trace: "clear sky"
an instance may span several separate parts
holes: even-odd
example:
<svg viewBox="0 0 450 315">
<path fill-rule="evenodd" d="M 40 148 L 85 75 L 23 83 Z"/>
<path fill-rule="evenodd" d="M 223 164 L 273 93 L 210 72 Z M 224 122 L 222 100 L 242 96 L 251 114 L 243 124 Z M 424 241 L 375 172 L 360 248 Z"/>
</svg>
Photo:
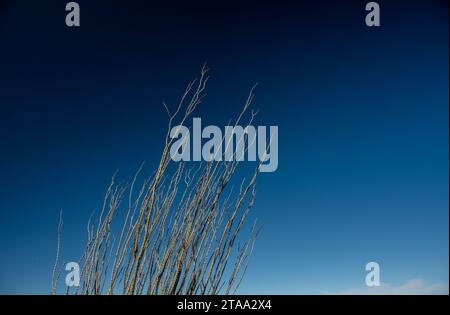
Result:
<svg viewBox="0 0 450 315">
<path fill-rule="evenodd" d="M 81 8 L 81 27 L 68 29 L 64 23 L 66 1 L 22 1 L 2 0 L 0 6 L 0 293 L 48 293 L 56 245 L 56 231 L 60 208 L 64 209 L 63 256 L 69 260 L 79 259 L 86 234 L 86 225 L 93 208 L 99 207 L 112 174 L 119 168 L 119 178 L 129 179 L 142 161 L 147 161 L 148 174 L 155 168 L 162 145 L 167 119 L 162 100 L 175 105 L 188 82 L 197 75 L 205 60 L 212 71 L 207 96 L 196 115 L 209 124 L 224 125 L 237 114 L 253 83 L 258 82 L 254 106 L 260 109 L 256 125 L 279 125 L 279 169 L 274 173 L 264 173 L 259 176 L 257 198 L 253 215 L 263 225 L 240 293 L 338 293 L 367 292 L 364 283 L 366 262 L 375 261 L 381 265 L 382 292 L 448 293 L 449 246 L 448 241 L 449 172 L 448 105 L 448 1 L 380 1 L 382 26 L 369 28 L 364 24 L 366 1 L 227 1 L 221 3 L 181 1 L 177 4 L 164 1 L 78 1 Z"/>
</svg>

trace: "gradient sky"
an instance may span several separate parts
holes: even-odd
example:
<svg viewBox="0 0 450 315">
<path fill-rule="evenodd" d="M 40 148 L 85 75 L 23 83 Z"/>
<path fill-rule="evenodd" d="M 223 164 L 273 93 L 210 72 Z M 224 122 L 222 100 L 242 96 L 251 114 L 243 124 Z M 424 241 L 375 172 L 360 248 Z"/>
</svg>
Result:
<svg viewBox="0 0 450 315">
<path fill-rule="evenodd" d="M 203 63 L 207 60 L 211 73 L 207 97 L 196 115 L 209 124 L 224 125 L 239 111 L 252 85 L 258 81 L 254 106 L 260 109 L 256 125 L 279 125 L 279 167 L 277 173 L 261 173 L 254 213 L 262 228 L 240 293 L 338 293 L 364 290 L 365 264 L 372 260 L 380 263 L 382 280 L 388 290 L 412 286 L 414 292 L 448 292 L 449 245 L 448 240 L 449 173 L 448 92 L 448 1 L 381 1 L 381 28 L 369 28 L 364 24 L 366 1 L 216 1 L 205 2 L 187 1 L 78 1 L 81 7 L 81 28 L 65 27 L 65 1 L 41 1 L 0 0 L 0 293 L 48 293 L 56 245 L 56 230 L 60 208 L 64 209 L 63 255 L 66 260 L 78 260 L 86 234 L 86 223 L 93 209 L 99 207 L 112 174 L 119 168 L 122 180 L 131 177 L 142 161 L 146 161 L 149 174 L 155 166 L 163 141 L 167 118 L 161 102 L 176 103 L 189 80 L 197 76 Z"/>
</svg>

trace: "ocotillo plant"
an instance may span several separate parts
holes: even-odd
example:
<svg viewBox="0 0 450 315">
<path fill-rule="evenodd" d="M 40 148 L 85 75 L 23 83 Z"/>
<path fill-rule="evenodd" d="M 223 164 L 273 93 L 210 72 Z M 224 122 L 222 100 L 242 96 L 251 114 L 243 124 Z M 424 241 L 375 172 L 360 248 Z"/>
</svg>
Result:
<svg viewBox="0 0 450 315">
<path fill-rule="evenodd" d="M 170 135 L 170 130 L 175 124 L 183 126 L 204 98 L 208 71 L 204 66 L 199 78 L 188 84 L 177 107 L 171 112 L 165 103 L 168 116 L 168 128 L 160 161 L 154 173 L 136 191 L 137 179 L 143 165 L 129 184 L 116 184 L 114 177 L 106 193 L 101 211 L 95 224 L 88 223 L 88 237 L 84 252 L 80 260 L 80 286 L 66 289 L 68 294 L 233 294 L 243 278 L 256 235 L 255 224 L 242 244 L 238 244 L 238 236 L 247 220 L 249 212 L 254 203 L 256 178 L 258 174 L 258 165 L 248 179 L 238 179 L 239 185 L 235 192 L 229 187 L 239 163 L 237 160 L 200 162 L 190 169 L 185 162 L 173 162 L 170 156 L 170 148 L 174 140 Z M 234 124 L 240 124 L 253 100 L 253 88 Z M 61 229 L 61 223 L 58 229 L 58 251 L 52 279 L 52 292 L 56 293 L 57 276 L 56 271 L 59 258 L 59 240 Z M 121 208 L 125 209 L 123 222 L 119 222 L 120 230 L 114 232 L 112 226 L 115 215 Z M 252 111 L 247 123 L 251 123 L 256 113 Z"/>
</svg>

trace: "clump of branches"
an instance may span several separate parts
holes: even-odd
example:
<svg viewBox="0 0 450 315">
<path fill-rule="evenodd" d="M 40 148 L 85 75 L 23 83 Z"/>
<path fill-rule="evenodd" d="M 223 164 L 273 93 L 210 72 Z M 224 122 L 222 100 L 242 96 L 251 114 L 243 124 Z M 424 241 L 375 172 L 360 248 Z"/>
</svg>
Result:
<svg viewBox="0 0 450 315">
<path fill-rule="evenodd" d="M 80 286 L 66 289 L 69 294 L 233 294 L 242 281 L 257 232 L 254 223 L 249 235 L 243 243 L 238 242 L 238 236 L 242 230 L 255 199 L 255 186 L 258 173 L 258 165 L 250 176 L 239 180 L 239 190 L 230 185 L 239 163 L 236 159 L 225 161 L 198 162 L 193 168 L 188 168 L 188 162 L 173 162 L 170 157 L 170 148 L 174 140 L 170 136 L 170 129 L 176 125 L 184 125 L 205 96 L 208 70 L 204 66 L 199 78 L 188 84 L 178 105 L 172 113 L 164 103 L 169 118 L 164 147 L 159 164 L 154 173 L 137 189 L 138 176 L 142 169 L 142 165 L 129 184 L 117 184 L 114 175 L 104 198 L 103 206 L 95 224 L 88 223 L 88 237 L 84 252 L 80 260 Z M 254 97 L 252 89 L 234 125 L 241 124 Z M 118 231 L 113 232 L 113 220 L 120 208 L 125 208 Z M 52 280 L 52 293 L 56 293 L 57 276 L 55 272 L 59 257 L 59 246 L 60 226 L 58 230 L 58 252 Z M 247 122 L 249 126 L 256 114 L 252 111 Z"/>
</svg>

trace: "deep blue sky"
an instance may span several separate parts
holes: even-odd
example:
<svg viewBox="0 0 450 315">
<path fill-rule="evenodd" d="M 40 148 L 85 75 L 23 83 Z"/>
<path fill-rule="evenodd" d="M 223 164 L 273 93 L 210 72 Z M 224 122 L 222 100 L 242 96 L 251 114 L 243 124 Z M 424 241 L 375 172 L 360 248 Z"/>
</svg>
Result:
<svg viewBox="0 0 450 315">
<path fill-rule="evenodd" d="M 121 178 L 128 179 L 145 159 L 150 173 L 161 148 L 167 119 L 161 101 L 175 104 L 188 81 L 197 75 L 204 61 L 208 62 L 212 74 L 207 97 L 196 116 L 211 124 L 223 125 L 238 112 L 251 86 L 259 81 L 254 105 L 260 109 L 257 125 L 279 125 L 279 168 L 277 172 L 262 174 L 259 179 L 255 215 L 262 228 L 241 293 L 314 293 L 358 290 L 364 287 L 365 263 L 376 260 L 381 266 L 381 281 L 394 288 L 406 285 L 412 280 L 422 279 L 425 287 L 448 285 L 448 176 L 449 172 L 448 105 L 448 1 L 381 1 L 381 28 L 369 28 L 364 24 L 366 1 L 224 1 L 218 4 L 190 1 L 78 1 L 81 7 L 81 28 L 69 29 L 64 24 L 66 1 L 0 1 L 0 293 L 48 293 L 56 243 L 56 228 L 60 209 L 64 208 L 63 256 L 67 259 L 77 260 L 83 245 L 86 223 L 93 209 L 101 204 L 104 192 L 114 171 L 119 168 Z"/>
</svg>

